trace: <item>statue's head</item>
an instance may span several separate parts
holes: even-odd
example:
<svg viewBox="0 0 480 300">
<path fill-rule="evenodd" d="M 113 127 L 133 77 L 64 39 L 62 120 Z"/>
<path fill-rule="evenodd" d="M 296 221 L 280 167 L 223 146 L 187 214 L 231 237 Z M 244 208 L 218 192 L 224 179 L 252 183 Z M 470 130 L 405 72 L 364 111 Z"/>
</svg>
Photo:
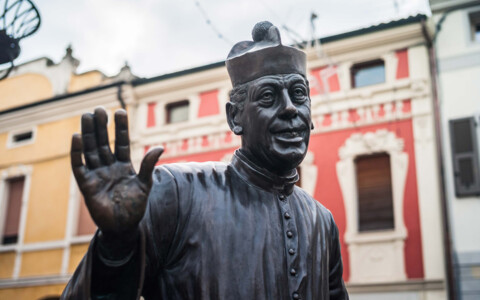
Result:
<svg viewBox="0 0 480 300">
<path fill-rule="evenodd" d="M 256 24 L 252 32 L 253 41 L 246 41 L 237 43 L 230 52 L 226 61 L 227 68 L 233 87 L 230 96 L 230 101 L 226 107 L 228 123 L 234 133 L 241 136 L 242 142 L 242 151 L 258 165 L 280 175 L 285 174 L 298 166 L 306 155 L 310 133 L 312 127 L 310 105 L 309 88 L 306 76 L 306 54 L 295 48 L 282 45 L 278 29 L 269 22 L 262 22 Z"/>
</svg>

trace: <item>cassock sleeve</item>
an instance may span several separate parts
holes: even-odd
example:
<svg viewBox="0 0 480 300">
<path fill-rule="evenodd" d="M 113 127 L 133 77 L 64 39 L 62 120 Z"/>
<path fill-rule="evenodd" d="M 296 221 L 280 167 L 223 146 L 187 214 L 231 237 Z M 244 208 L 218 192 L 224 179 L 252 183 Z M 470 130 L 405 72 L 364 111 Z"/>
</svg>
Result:
<svg viewBox="0 0 480 300">
<path fill-rule="evenodd" d="M 343 279 L 343 265 L 341 255 L 339 237 L 338 229 L 332 215 L 331 220 L 331 233 L 329 267 L 329 292 L 331 300 L 348 300 L 349 298 Z"/>
<path fill-rule="evenodd" d="M 149 197 L 145 215 L 139 226 L 139 237 L 132 253 L 123 260 L 112 264 L 106 264 L 104 260 L 100 258 L 97 245 L 99 241 L 97 232 L 91 242 L 87 252 L 63 292 L 61 299 L 100 299 L 104 300 L 131 299 L 139 299 L 141 295 L 148 291 L 151 281 L 155 281 L 154 275 L 165 263 L 168 257 L 176 227 L 178 215 L 178 191 L 175 179 L 171 173 L 165 167 L 159 167 L 154 170 L 152 187 Z"/>
</svg>

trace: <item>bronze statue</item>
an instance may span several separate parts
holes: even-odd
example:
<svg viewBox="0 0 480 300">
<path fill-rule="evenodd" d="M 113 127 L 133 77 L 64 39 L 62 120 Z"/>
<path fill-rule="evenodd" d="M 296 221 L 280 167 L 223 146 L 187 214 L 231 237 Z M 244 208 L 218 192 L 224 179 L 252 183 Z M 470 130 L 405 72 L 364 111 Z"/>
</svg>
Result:
<svg viewBox="0 0 480 300">
<path fill-rule="evenodd" d="M 73 135 L 71 155 L 73 171 L 92 217 L 99 228 L 88 251 L 62 295 L 62 299 L 136 299 L 142 296 L 147 299 L 348 299 L 342 276 L 342 266 L 337 228 L 330 212 L 294 183 L 299 179 L 296 169 L 306 155 L 312 125 L 308 82 L 306 78 L 306 55 L 300 50 L 282 45 L 278 29 L 269 22 L 260 22 L 253 29 L 253 42 L 240 42 L 235 45 L 228 56 L 226 63 L 233 87 L 226 109 L 228 124 L 234 133 L 241 136 L 242 144 L 229 164 L 215 162 L 170 164 L 153 169 L 163 149 L 152 149 L 144 158 L 137 176 L 130 162 L 127 116 L 125 111 L 117 111 L 115 115 L 116 130 L 115 155 L 109 149 L 106 125 L 106 114 L 103 108 L 82 116 L 82 135 Z M 84 154 L 86 165 L 81 162 Z"/>
</svg>

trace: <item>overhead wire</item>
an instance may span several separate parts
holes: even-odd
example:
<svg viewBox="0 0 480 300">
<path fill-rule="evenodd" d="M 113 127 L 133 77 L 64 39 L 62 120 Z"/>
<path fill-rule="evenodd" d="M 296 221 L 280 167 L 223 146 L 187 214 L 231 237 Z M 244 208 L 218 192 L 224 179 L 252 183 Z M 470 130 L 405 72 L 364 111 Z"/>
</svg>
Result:
<svg viewBox="0 0 480 300">
<path fill-rule="evenodd" d="M 232 46 L 234 44 L 227 38 L 226 38 L 214 24 L 209 17 L 206 11 L 203 7 L 198 0 L 194 0 L 194 2 L 196 6 L 199 10 L 208 26 L 216 33 L 217 37 Z"/>
<path fill-rule="evenodd" d="M 290 27 L 286 25 L 286 20 L 279 15 L 274 9 L 263 0 L 258 0 L 279 22 L 282 28 L 289 38 L 293 41 L 294 45 L 295 46 L 301 49 L 305 48 L 302 46 L 306 43 L 303 38 L 303 37 Z M 291 9 L 287 10 L 291 12 Z"/>
</svg>

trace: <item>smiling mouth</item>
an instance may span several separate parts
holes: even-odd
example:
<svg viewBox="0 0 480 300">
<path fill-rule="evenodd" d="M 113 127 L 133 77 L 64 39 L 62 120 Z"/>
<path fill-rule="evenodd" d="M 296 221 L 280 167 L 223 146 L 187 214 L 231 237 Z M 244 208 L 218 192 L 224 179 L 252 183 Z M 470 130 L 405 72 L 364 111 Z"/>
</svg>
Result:
<svg viewBox="0 0 480 300">
<path fill-rule="evenodd" d="M 287 129 L 278 131 L 274 133 L 275 138 L 280 141 L 282 142 L 289 143 L 298 143 L 304 141 L 305 131 L 302 127 L 297 129 Z"/>
</svg>

